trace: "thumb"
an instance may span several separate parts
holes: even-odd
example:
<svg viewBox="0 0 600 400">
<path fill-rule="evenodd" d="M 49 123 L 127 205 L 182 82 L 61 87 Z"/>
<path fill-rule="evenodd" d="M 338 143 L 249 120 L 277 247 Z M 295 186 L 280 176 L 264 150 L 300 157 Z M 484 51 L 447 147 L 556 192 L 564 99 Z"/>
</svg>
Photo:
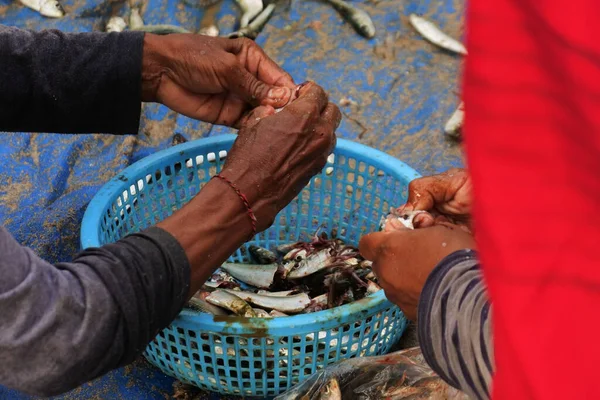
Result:
<svg viewBox="0 0 600 400">
<path fill-rule="evenodd" d="M 227 90 L 229 90 L 249 103 L 253 105 L 258 105 L 271 106 L 275 108 L 279 108 L 285 106 L 289 101 L 292 95 L 292 89 L 287 87 L 270 85 L 260 80 L 250 73 L 243 66 L 239 65 L 231 75 L 231 82 Z"/>
<path fill-rule="evenodd" d="M 368 234 L 362 237 L 359 243 L 359 250 L 361 255 L 366 259 L 371 261 L 377 258 L 377 257 L 382 250 L 382 246 L 384 242 L 389 238 L 390 232 L 376 232 L 374 233 Z"/>
</svg>

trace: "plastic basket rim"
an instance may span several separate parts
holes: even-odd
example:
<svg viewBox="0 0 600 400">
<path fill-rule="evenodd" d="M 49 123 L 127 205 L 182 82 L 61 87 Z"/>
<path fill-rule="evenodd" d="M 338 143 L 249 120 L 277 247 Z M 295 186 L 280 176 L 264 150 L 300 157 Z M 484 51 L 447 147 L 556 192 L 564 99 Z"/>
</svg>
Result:
<svg viewBox="0 0 600 400">
<path fill-rule="evenodd" d="M 225 134 L 217 136 L 199 139 L 168 148 L 157 152 L 133 163 L 106 183 L 94 196 L 88 205 L 84 214 L 80 231 L 81 248 L 101 247 L 99 225 L 104 213 L 115 202 L 115 197 L 121 194 L 137 183 L 138 178 L 133 178 L 142 173 L 147 173 L 152 170 L 153 166 L 176 155 L 181 156 L 198 148 L 222 144 L 228 145 L 234 142 L 237 135 L 233 134 Z M 247 334 L 253 327 L 258 330 L 274 328 L 288 328 L 292 325 L 296 328 L 313 325 L 317 322 L 327 322 L 370 309 L 394 305 L 385 297 L 385 293 L 381 290 L 358 301 L 331 309 L 308 314 L 301 314 L 285 317 L 266 319 L 255 318 L 245 319 L 244 323 L 238 322 L 234 319 L 217 321 L 212 315 L 191 310 L 183 309 L 172 324 L 193 327 L 201 324 L 204 329 L 216 330 L 229 333 L 242 333 Z M 343 139 L 337 139 L 334 152 L 339 149 L 359 154 L 363 158 L 368 158 L 370 165 L 387 168 L 394 171 L 399 175 L 405 176 L 408 181 L 420 177 L 418 172 L 403 162 L 381 151 L 362 144 Z"/>
</svg>

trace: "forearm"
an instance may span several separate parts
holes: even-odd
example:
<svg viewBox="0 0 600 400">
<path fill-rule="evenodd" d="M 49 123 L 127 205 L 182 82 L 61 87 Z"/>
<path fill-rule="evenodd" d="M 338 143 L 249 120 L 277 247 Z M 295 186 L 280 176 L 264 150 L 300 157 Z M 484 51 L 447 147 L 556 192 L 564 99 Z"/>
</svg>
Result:
<svg viewBox="0 0 600 400">
<path fill-rule="evenodd" d="M 143 40 L 143 34 L 131 32 L 105 34 L 101 33 L 83 33 L 69 34 L 52 30 L 33 32 L 0 25 L 0 131 L 37 131 L 63 133 L 103 132 L 108 133 L 137 133 L 140 113 Z"/>
<path fill-rule="evenodd" d="M 418 321 L 419 339 L 425 358 L 432 368 L 448 383 L 477 399 L 489 399 L 489 388 L 493 371 L 494 359 L 491 329 L 491 310 L 476 254 L 468 250 L 456 252 L 443 259 L 429 277 L 421 294 L 418 310 Z"/>
<path fill-rule="evenodd" d="M 156 225 L 168 232 L 176 238 L 185 251 L 190 264 L 191 273 L 189 297 L 192 296 L 215 270 L 248 239 L 252 232 L 250 218 L 241 200 L 229 185 L 217 179 L 212 179 L 205 185 L 200 193 L 180 210 Z"/>
</svg>

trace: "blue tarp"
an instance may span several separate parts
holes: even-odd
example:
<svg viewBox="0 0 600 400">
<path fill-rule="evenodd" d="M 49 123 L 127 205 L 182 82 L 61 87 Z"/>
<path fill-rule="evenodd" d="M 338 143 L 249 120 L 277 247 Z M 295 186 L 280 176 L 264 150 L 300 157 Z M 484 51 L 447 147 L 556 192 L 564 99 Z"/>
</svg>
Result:
<svg viewBox="0 0 600 400">
<path fill-rule="evenodd" d="M 370 13 L 377 28 L 377 37 L 369 41 L 361 37 L 326 3 L 308 0 L 283 0 L 281 5 L 257 42 L 299 82 L 309 79 L 318 82 L 328 90 L 332 101 L 338 102 L 344 98 L 356 103 L 343 107 L 345 117 L 338 131 L 340 137 L 356 140 L 394 155 L 423 174 L 439 172 L 462 163 L 459 146 L 445 139 L 442 130 L 443 124 L 458 104 L 458 80 L 461 58 L 433 47 L 417 35 L 409 26 L 407 16 L 413 12 L 425 15 L 457 38 L 462 34 L 462 2 L 450 0 L 366 0 L 353 2 Z M 177 132 L 189 139 L 218 135 L 230 130 L 181 117 L 162 106 L 152 104 L 145 106 L 138 136 L 25 134 L 3 133 L 0 149 L 0 220 L 21 243 L 33 248 L 44 258 L 53 262 L 69 260 L 79 249 L 79 226 L 87 204 L 101 186 L 129 164 L 170 145 L 172 135 Z M 111 12 L 128 15 L 129 3 L 110 0 L 61 0 L 68 14 L 61 20 L 47 19 L 11 0 L 0 0 L 0 23 L 35 30 L 53 28 L 74 32 L 101 30 Z M 66 399 L 159 399 L 170 398 L 172 380 L 141 361 L 131 366 L 114 372 L 59 398 Z M 197 0 L 148 0 L 141 11 L 146 24 L 171 23 L 197 32 L 203 12 Z M 232 32 L 240 13 L 232 0 L 224 0 L 218 16 L 222 33 Z M 28 397 L 0 387 L 0 399 L 24 399 Z"/>
</svg>

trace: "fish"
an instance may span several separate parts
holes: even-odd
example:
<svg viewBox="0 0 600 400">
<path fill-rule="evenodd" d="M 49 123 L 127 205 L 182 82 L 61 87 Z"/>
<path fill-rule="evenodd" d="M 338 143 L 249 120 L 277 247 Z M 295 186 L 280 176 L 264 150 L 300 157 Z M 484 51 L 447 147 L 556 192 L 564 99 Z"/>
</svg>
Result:
<svg viewBox="0 0 600 400">
<path fill-rule="evenodd" d="M 144 26 L 144 22 L 141 16 L 139 8 L 132 8 L 130 12 L 129 23 L 130 28 L 133 29 L 140 28 Z"/>
<path fill-rule="evenodd" d="M 264 248 L 255 245 L 251 245 L 247 248 L 250 254 L 258 263 L 263 264 L 271 264 L 276 262 L 278 258 L 276 254 Z"/>
<path fill-rule="evenodd" d="M 462 127 L 464 120 L 464 104 L 465 103 L 461 102 L 458 107 L 452 115 L 445 125 L 444 130 L 445 134 L 451 137 L 455 138 L 459 138 L 461 135 Z"/>
<path fill-rule="evenodd" d="M 324 0 L 328 3 L 342 15 L 346 21 L 350 23 L 358 33 L 366 38 L 370 39 L 374 37 L 376 33 L 376 30 L 373 22 L 369 15 L 364 11 L 354 6 L 353 6 L 342 0 Z"/>
<path fill-rule="evenodd" d="M 418 33 L 431 43 L 439 47 L 458 54 L 467 55 L 467 51 L 464 45 L 451 37 L 442 31 L 433 23 L 415 14 L 410 14 L 409 19 L 411 24 Z"/>
<path fill-rule="evenodd" d="M 238 315 L 250 318 L 251 317 L 256 317 L 256 314 L 250 305 L 244 300 L 236 295 L 232 290 L 226 289 L 218 289 L 206 296 L 206 301 L 211 304 L 227 309 Z"/>
<path fill-rule="evenodd" d="M 121 17 L 117 16 L 112 16 L 108 21 L 105 28 L 106 32 L 121 32 L 126 29 L 127 25 L 126 21 Z"/>
<path fill-rule="evenodd" d="M 294 260 L 295 261 L 300 261 L 306 258 L 309 252 L 305 249 L 297 248 L 295 248 L 286 253 L 283 258 L 284 261 Z"/>
<path fill-rule="evenodd" d="M 257 37 L 271 17 L 276 5 L 275 3 L 271 3 L 258 14 L 254 20 L 246 26 L 242 26 L 238 31 L 232 33 L 227 37 L 232 38 L 236 38 L 245 37 L 253 40 Z"/>
<path fill-rule="evenodd" d="M 280 245 L 279 244 L 276 248 L 277 253 L 278 253 L 285 256 L 286 255 L 293 250 L 297 249 L 300 244 L 300 242 L 295 242 L 293 243 L 288 243 Z"/>
<path fill-rule="evenodd" d="M 175 133 L 173 136 L 172 141 L 172 146 L 175 146 L 180 144 L 185 143 L 188 141 L 183 135 L 179 133 Z"/>
<path fill-rule="evenodd" d="M 237 279 L 247 284 L 258 288 L 267 289 L 272 285 L 275 274 L 278 270 L 278 266 L 276 263 L 267 265 L 253 264 L 223 263 L 221 268 Z"/>
<path fill-rule="evenodd" d="M 21 4 L 38 12 L 43 16 L 51 18 L 60 18 L 65 17 L 66 13 L 59 1 L 55 0 L 19 0 Z"/>
<path fill-rule="evenodd" d="M 335 377 L 332 377 L 325 386 L 321 388 L 318 395 L 317 400 L 342 400 L 342 395 L 339 383 Z"/>
<path fill-rule="evenodd" d="M 257 317 L 260 318 L 272 318 L 272 316 L 266 311 L 262 309 L 258 308 L 253 308 L 254 312 L 255 312 Z"/>
<path fill-rule="evenodd" d="M 290 295 L 295 294 L 299 291 L 295 289 L 292 290 L 282 291 L 276 292 L 272 292 L 265 290 L 259 290 L 258 289 L 257 294 L 274 297 L 286 297 Z"/>
<path fill-rule="evenodd" d="M 373 282 L 369 280 L 367 283 L 367 285 L 368 285 L 366 290 L 368 294 L 372 294 L 377 292 L 382 289 L 380 286 Z"/>
<path fill-rule="evenodd" d="M 224 289 L 229 293 L 238 297 L 245 301 L 264 308 L 277 310 L 283 312 L 297 313 L 305 309 L 310 303 L 310 297 L 304 293 L 283 297 L 267 296 L 245 291 L 236 291 Z"/>
<path fill-rule="evenodd" d="M 291 271 L 287 276 L 290 279 L 296 279 L 303 278 L 330 266 L 332 259 L 329 249 L 324 249 L 310 255 L 305 259 L 299 262 L 297 268 Z"/>
<path fill-rule="evenodd" d="M 284 313 L 277 310 L 271 310 L 269 314 L 273 317 L 286 317 L 290 315 Z"/>
<path fill-rule="evenodd" d="M 201 298 L 194 296 L 188 302 L 188 307 L 194 310 L 211 314 L 218 316 L 222 316 L 229 315 L 226 311 L 221 308 L 214 305 Z"/>
<path fill-rule="evenodd" d="M 413 221 L 416 216 L 423 213 L 426 213 L 426 211 L 422 210 L 405 211 L 400 213 L 393 209 L 392 211 L 387 217 L 383 217 L 381 223 L 381 230 L 385 229 L 386 222 L 388 219 L 395 218 L 407 228 L 410 229 L 415 229 Z"/>
<path fill-rule="evenodd" d="M 198 34 L 213 37 L 219 36 L 220 31 L 218 25 L 216 16 L 220 9 L 222 4 L 220 1 L 204 9 L 204 13 L 200 22 L 200 29 L 198 30 Z"/>
<path fill-rule="evenodd" d="M 244 28 L 248 26 L 252 20 L 260 14 L 263 9 L 264 5 L 262 0 L 235 0 L 242 12 L 242 15 L 240 21 L 240 28 Z"/>
<path fill-rule="evenodd" d="M 178 26 L 166 24 L 160 24 L 156 25 L 144 25 L 140 27 L 130 28 L 134 31 L 139 31 L 161 35 L 175 34 L 186 33 L 193 33 L 183 28 Z"/>
</svg>

